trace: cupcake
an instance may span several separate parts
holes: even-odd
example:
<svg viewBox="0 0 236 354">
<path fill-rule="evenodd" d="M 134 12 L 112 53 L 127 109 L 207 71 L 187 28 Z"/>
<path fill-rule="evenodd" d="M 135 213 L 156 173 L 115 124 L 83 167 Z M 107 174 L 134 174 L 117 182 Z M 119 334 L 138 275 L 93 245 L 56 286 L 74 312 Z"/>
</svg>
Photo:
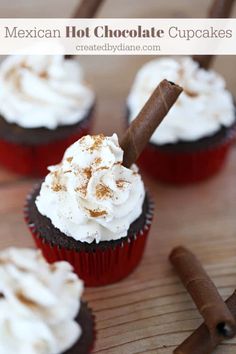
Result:
<svg viewBox="0 0 236 354">
<path fill-rule="evenodd" d="M 136 155 L 157 125 L 153 123 L 152 116 L 156 121 L 156 109 L 160 108 L 159 115 L 164 116 L 166 111 L 161 108 L 177 98 L 172 97 L 164 103 L 160 99 L 159 91 L 155 91 L 145 108 L 127 131 L 120 145 L 116 133 L 109 137 L 103 135 L 85 136 L 68 148 L 65 153 L 62 162 L 58 165 L 49 167 L 49 173 L 41 184 L 34 189 L 27 199 L 25 210 L 25 218 L 36 244 L 43 252 L 48 261 L 65 260 L 70 262 L 79 276 L 83 279 L 86 285 L 93 286 L 103 285 L 115 282 L 125 277 L 137 266 L 143 254 L 152 219 L 152 204 L 149 196 L 144 187 L 142 179 L 135 164 Z M 179 93 L 179 89 L 169 83 L 165 83 L 168 94 L 175 90 Z M 131 144 L 136 144 L 132 148 Z"/>
<path fill-rule="evenodd" d="M 42 249 L 44 255 L 49 262 L 64 259 L 70 262 L 79 276 L 84 280 L 86 285 L 92 286 L 101 285 L 116 281 L 122 278 L 134 268 L 141 257 L 151 223 L 152 211 L 150 200 L 136 166 L 129 169 L 122 166 L 123 152 L 118 143 L 117 134 L 110 137 L 106 137 L 102 135 L 92 136 L 88 135 L 82 138 L 67 149 L 60 164 L 49 168 L 50 173 L 46 177 L 44 182 L 33 191 L 28 200 L 26 208 L 26 219 L 38 247 Z"/>
<path fill-rule="evenodd" d="M 128 112 L 128 122 L 132 121 L 155 87 L 164 77 L 181 85 L 184 91 L 173 108 L 169 112 L 166 118 L 152 136 L 150 142 L 140 157 L 139 161 L 140 167 L 158 180 L 176 184 L 183 184 L 201 181 L 216 174 L 223 166 L 235 135 L 236 120 L 235 115 L 235 109 L 232 95 L 225 89 L 225 82 L 221 76 L 213 71 L 200 68 L 198 64 L 189 57 L 173 58 L 169 57 L 154 60 L 144 65 L 138 73 L 136 77 L 127 100 Z"/>
<path fill-rule="evenodd" d="M 66 148 L 82 136 L 89 133 L 92 113 L 95 99 L 94 94 L 84 80 L 82 70 L 78 62 L 74 59 L 67 60 L 62 56 L 41 56 L 9 56 L 2 63 L 0 69 L 0 164 L 17 173 L 32 176 L 44 176 L 47 172 L 47 166 L 60 162 Z"/>
<path fill-rule="evenodd" d="M 80 300 L 83 289 L 83 283 L 74 272 L 70 264 L 66 262 L 58 262 L 51 264 L 47 263 L 41 252 L 31 249 L 22 249 L 11 248 L 0 251 L 0 275 L 1 279 L 0 286 L 0 352 L 11 354 L 24 354 L 28 353 L 33 354 L 70 354 L 81 353 L 85 354 L 91 351 L 94 339 L 94 319 L 91 312 L 85 303 Z"/>
</svg>

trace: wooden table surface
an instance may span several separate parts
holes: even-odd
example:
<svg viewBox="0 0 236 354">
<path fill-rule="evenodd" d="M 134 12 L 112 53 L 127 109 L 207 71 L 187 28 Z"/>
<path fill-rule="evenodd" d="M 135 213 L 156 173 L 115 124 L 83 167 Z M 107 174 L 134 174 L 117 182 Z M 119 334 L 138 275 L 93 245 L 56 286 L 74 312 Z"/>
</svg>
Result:
<svg viewBox="0 0 236 354">
<path fill-rule="evenodd" d="M 236 145 L 232 151 L 223 172 L 209 181 L 193 186 L 178 188 L 160 184 L 145 176 L 144 177 L 147 186 L 151 191 L 156 204 L 155 217 L 144 257 L 140 265 L 127 279 L 111 286 L 86 289 L 85 297 L 94 311 L 97 321 L 97 340 L 94 353 L 117 354 L 148 353 L 170 354 L 176 346 L 186 338 L 201 322 L 200 315 L 168 262 L 168 254 L 174 246 L 181 244 L 188 246 L 197 254 L 224 298 L 228 297 L 236 287 Z M 122 133 L 123 125 L 124 103 L 135 73 L 142 63 L 148 61 L 148 57 L 97 57 L 79 58 L 97 93 L 97 114 L 94 132 L 102 132 L 109 134 L 115 132 Z M 0 169 L 0 249 L 9 246 L 33 246 L 30 235 L 23 221 L 22 210 L 24 198 L 35 181 L 20 177 Z M 175 2 L 148 0 L 144 1 L 130 0 L 120 1 L 108 0 L 100 13 L 101 17 L 152 17 L 155 9 L 157 17 L 204 16 L 209 1 L 180 0 Z M 4 0 L 0 0 L 1 17 L 20 16 L 61 17 L 71 13 L 76 0 L 60 1 L 52 0 L 49 6 L 47 1 L 15 0 L 8 3 Z M 235 57 L 222 57 L 216 59 L 215 68 L 224 75 L 231 91 L 236 95 Z M 220 345 L 215 354 L 232 354 L 236 352 L 236 338 Z"/>
</svg>

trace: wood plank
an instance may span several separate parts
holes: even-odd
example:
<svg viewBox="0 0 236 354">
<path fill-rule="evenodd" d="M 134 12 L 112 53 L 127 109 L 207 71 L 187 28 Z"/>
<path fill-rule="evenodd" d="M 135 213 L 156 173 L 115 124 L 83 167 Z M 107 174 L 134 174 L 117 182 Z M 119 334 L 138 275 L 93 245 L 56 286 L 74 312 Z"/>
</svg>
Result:
<svg viewBox="0 0 236 354">
<path fill-rule="evenodd" d="M 201 319 L 194 305 L 170 265 L 167 258 L 171 248 L 181 243 L 191 248 L 198 256 L 216 284 L 225 299 L 231 294 L 236 285 L 236 244 L 235 240 L 236 220 L 235 216 L 236 204 L 236 145 L 231 153 L 223 172 L 213 179 L 197 185 L 181 188 L 160 184 L 144 175 L 145 183 L 152 193 L 156 206 L 156 211 L 148 243 L 143 260 L 137 269 L 123 281 L 107 287 L 86 289 L 85 298 L 93 309 L 97 319 L 97 340 L 94 353 L 115 354 L 170 354 L 177 345 L 182 341 L 201 323 Z M 139 67 L 152 57 L 137 56 L 99 57 L 80 57 L 79 59 L 97 93 L 97 113 L 93 131 L 111 134 L 115 131 L 121 135 L 125 127 L 125 102 L 134 76 Z M 36 181 L 16 176 L 0 167 L 0 249 L 12 245 L 23 247 L 34 246 L 23 220 L 22 212 L 25 196 Z M 98 16 L 105 17 L 154 17 L 169 17 L 194 16 L 204 17 L 209 1 L 180 0 L 176 2 L 149 0 L 144 1 L 124 0 L 119 1 L 107 0 Z M 77 0 L 70 0 L 63 2 L 42 0 L 36 4 L 30 0 L 13 0 L 7 4 L 4 0 L 0 0 L 1 17 L 32 16 L 57 16 L 61 17 L 69 15 L 76 5 Z M 235 72 L 235 56 L 217 57 L 214 67 L 225 76 L 229 88 L 236 96 L 236 76 L 231 74 Z M 235 354 L 236 338 L 220 345 L 214 354 Z"/>
</svg>

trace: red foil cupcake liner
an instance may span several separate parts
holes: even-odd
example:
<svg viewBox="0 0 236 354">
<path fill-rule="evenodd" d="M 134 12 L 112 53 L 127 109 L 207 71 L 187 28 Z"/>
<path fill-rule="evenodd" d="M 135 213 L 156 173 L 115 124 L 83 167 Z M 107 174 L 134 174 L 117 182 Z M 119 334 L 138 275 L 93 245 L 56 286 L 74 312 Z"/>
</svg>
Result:
<svg viewBox="0 0 236 354">
<path fill-rule="evenodd" d="M 149 208 L 146 215 L 145 224 L 142 230 L 138 233 L 134 235 L 128 236 L 122 239 L 120 244 L 112 245 L 111 246 L 107 245 L 104 249 L 100 249 L 89 251 L 84 251 L 71 249 L 67 249 L 51 244 L 40 235 L 34 224 L 30 223 L 28 215 L 28 208 L 26 204 L 24 211 L 25 220 L 30 230 L 37 247 L 42 250 L 44 256 L 48 262 L 52 263 L 56 261 L 63 260 L 68 261 L 74 268 L 74 270 L 84 282 L 86 286 L 102 286 L 117 282 L 130 274 L 140 262 L 143 255 L 153 216 L 153 202 L 149 200 Z"/>
<path fill-rule="evenodd" d="M 72 144 L 76 141 L 83 136 L 88 134 L 90 129 L 88 125 L 78 130 L 78 132 L 64 139 L 56 140 L 52 142 L 47 144 L 35 145 L 36 146 L 30 145 L 20 144 L 9 142 L 4 140 L 0 140 L 0 164 L 12 171 L 19 174 L 28 176 L 37 177 L 44 177 L 47 173 L 47 167 L 51 165 L 56 164 L 60 162 L 66 149 Z"/>
<path fill-rule="evenodd" d="M 218 173 L 224 165 L 234 138 L 235 134 L 232 135 L 219 144 L 203 150 L 199 149 L 195 151 L 184 152 L 174 151 L 174 149 L 169 151 L 160 149 L 153 145 L 149 144 L 143 152 L 138 161 L 139 167 L 157 180 L 173 184 L 185 184 L 199 182 L 209 178 Z"/>
</svg>

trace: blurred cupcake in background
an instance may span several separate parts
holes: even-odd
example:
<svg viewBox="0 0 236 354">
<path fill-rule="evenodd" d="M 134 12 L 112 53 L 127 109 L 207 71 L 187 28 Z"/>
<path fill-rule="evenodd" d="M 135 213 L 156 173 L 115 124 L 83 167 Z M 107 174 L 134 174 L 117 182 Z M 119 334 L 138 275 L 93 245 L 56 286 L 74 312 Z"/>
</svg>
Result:
<svg viewBox="0 0 236 354">
<path fill-rule="evenodd" d="M 198 64 L 189 57 L 167 57 L 154 60 L 145 64 L 137 74 L 127 100 L 128 114 L 128 121 L 131 122 L 159 82 L 164 78 L 175 82 L 183 87 L 184 91 L 159 128 L 154 133 L 148 145 L 139 159 L 139 165 L 152 176 L 161 181 L 177 184 L 191 183 L 203 180 L 214 175 L 222 168 L 235 135 L 236 122 L 233 98 L 229 91 L 225 89 L 225 81 L 221 76 L 212 70 L 201 69 Z"/>
<path fill-rule="evenodd" d="M 11 248 L 0 251 L 0 274 L 1 278 L 0 287 L 0 352 L 11 354 L 24 354 L 28 353 L 35 354 L 72 354 L 79 353 L 86 354 L 90 352 L 92 348 L 94 339 L 94 319 L 92 314 L 85 303 L 80 300 L 83 290 L 83 283 L 73 271 L 72 266 L 66 262 L 59 262 L 52 264 L 47 263 L 40 251 L 29 249 L 22 249 Z"/>
<path fill-rule="evenodd" d="M 80 64 L 74 59 L 66 59 L 62 56 L 26 56 L 9 56 L 2 63 L 0 69 L 0 164 L 19 174 L 35 176 L 42 176 L 46 174 L 48 165 L 60 162 L 65 149 L 75 141 L 90 131 L 92 114 L 95 100 L 94 93 L 84 80 L 83 74 Z"/>
</svg>

